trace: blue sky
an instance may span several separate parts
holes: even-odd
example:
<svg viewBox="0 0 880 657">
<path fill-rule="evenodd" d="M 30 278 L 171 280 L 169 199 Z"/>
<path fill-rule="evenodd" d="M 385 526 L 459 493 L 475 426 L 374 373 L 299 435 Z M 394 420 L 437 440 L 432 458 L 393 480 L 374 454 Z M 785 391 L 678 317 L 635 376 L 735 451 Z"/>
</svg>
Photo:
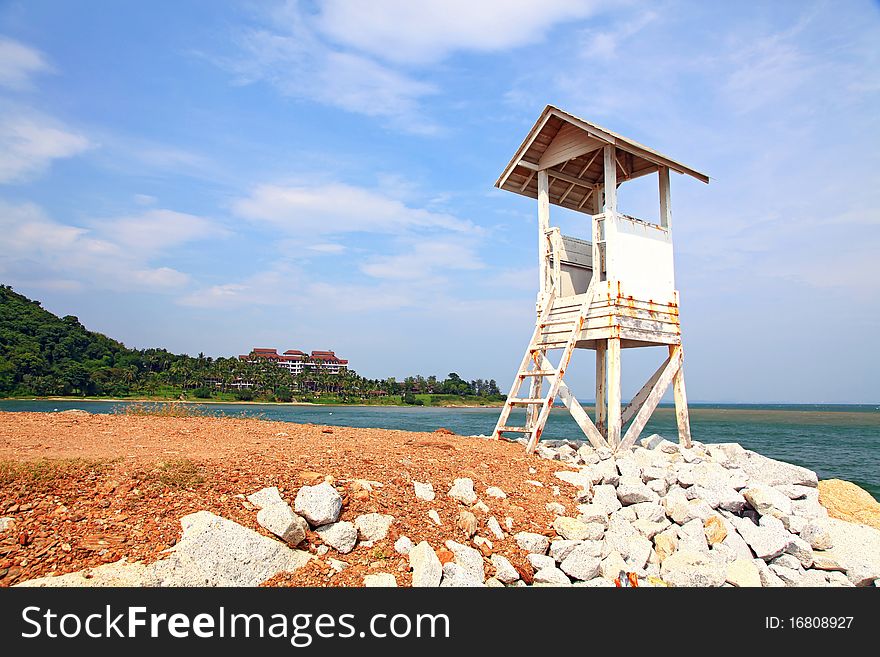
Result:
<svg viewBox="0 0 880 657">
<path fill-rule="evenodd" d="M 493 182 L 547 102 L 654 147 L 712 176 L 709 186 L 677 175 L 672 182 L 677 285 L 681 293 L 688 390 L 692 400 L 827 402 L 880 401 L 880 257 L 880 14 L 877 2 L 792 2 L 742 3 L 516 1 L 233 2 L 67 3 L 0 2 L 0 279 L 59 314 L 75 314 L 88 326 L 137 347 L 162 346 L 178 352 L 234 355 L 256 346 L 335 350 L 370 377 L 460 373 L 464 378 L 494 377 L 506 388 L 531 332 L 536 285 L 534 200 L 494 189 Z M 656 349 L 624 353 L 624 397 L 632 394 L 664 356 Z M 648 218 L 656 213 L 654 179 L 621 187 L 621 210 Z M 592 353 L 577 353 L 569 378 L 578 396 L 591 398 Z M 555 210 L 566 233 L 587 231 L 586 223 Z"/>
</svg>

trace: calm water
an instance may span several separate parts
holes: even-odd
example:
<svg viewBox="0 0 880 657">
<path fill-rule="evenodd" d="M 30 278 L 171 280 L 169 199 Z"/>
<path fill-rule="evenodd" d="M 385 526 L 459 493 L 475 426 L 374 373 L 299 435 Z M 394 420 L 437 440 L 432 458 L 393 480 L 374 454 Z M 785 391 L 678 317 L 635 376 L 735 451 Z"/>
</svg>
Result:
<svg viewBox="0 0 880 657">
<path fill-rule="evenodd" d="M 705 442 L 737 442 L 764 455 L 805 466 L 818 472 L 820 478 L 838 478 L 853 481 L 880 498 L 880 405 L 721 405 L 691 404 L 691 430 L 695 439 Z M 232 416 L 259 415 L 266 419 L 302 423 L 424 431 L 445 427 L 461 435 L 490 434 L 500 410 L 496 408 L 352 407 L 212 404 L 204 407 L 214 412 Z M 79 408 L 95 413 L 110 413 L 125 403 L 96 401 L 8 401 L 0 401 L 0 411 L 27 411 L 48 412 Z M 546 438 L 581 438 L 582 434 L 565 409 L 555 409 L 551 414 L 544 434 Z M 677 433 L 673 410 L 667 407 L 659 407 L 642 435 L 656 432 L 674 440 Z"/>
</svg>

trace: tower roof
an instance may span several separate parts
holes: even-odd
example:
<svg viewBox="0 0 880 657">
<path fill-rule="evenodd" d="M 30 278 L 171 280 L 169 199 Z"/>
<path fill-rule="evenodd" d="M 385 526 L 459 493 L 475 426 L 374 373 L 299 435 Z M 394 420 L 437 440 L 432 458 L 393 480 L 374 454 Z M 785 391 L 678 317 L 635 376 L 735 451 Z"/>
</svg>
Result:
<svg viewBox="0 0 880 657">
<path fill-rule="evenodd" d="M 550 202 L 576 211 L 589 212 L 584 206 L 589 191 L 603 178 L 604 164 L 601 148 L 610 143 L 616 147 L 618 164 L 618 182 L 622 183 L 656 171 L 661 165 L 681 174 L 687 174 L 705 183 L 709 182 L 708 176 L 635 141 L 571 114 L 548 104 L 496 182 L 495 187 L 537 199 L 537 170 L 546 169 L 550 177 Z"/>
</svg>

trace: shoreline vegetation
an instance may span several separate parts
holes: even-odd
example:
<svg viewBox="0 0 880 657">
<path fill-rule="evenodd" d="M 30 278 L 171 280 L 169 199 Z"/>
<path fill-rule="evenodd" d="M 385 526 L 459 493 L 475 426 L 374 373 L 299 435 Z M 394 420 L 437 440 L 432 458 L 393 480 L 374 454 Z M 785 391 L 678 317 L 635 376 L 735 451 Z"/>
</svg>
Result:
<svg viewBox="0 0 880 657">
<path fill-rule="evenodd" d="M 259 406 L 268 405 L 274 406 L 339 407 L 369 407 L 380 406 L 396 408 L 408 408 L 414 405 L 401 402 L 395 403 L 397 396 L 384 397 L 382 401 L 361 400 L 354 402 L 344 402 L 327 400 L 317 401 L 280 401 L 207 399 L 195 398 L 151 397 L 142 396 L 134 397 L 64 396 L 0 397 L 0 401 L 33 401 L 46 402 L 50 401 L 69 402 L 95 402 L 137 404 L 152 404 L 223 405 Z M 431 408 L 500 408 L 504 401 L 487 400 L 483 398 L 447 399 L 442 395 L 424 395 L 435 398 L 432 403 L 425 403 L 416 405 Z"/>
<path fill-rule="evenodd" d="M 262 358 L 216 357 L 170 353 L 164 349 L 130 349 L 120 342 L 88 330 L 72 315 L 60 318 L 41 307 L 39 303 L 15 292 L 10 286 L 0 285 L 0 398 L 46 398 L 63 397 L 159 401 L 290 403 L 337 404 L 342 405 L 487 406 L 501 405 L 505 398 L 494 379 L 465 380 L 452 371 L 443 380 L 436 376 L 408 376 L 399 381 L 394 377 L 372 379 L 361 376 L 349 368 L 336 373 L 325 370 L 319 361 L 308 361 L 304 372 L 293 374 Z"/>
</svg>

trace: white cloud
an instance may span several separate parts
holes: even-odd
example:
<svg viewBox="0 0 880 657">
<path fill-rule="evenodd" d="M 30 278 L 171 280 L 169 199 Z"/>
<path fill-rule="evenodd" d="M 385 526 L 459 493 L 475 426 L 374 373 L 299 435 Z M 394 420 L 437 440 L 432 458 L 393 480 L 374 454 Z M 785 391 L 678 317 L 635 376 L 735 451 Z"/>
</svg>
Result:
<svg viewBox="0 0 880 657">
<path fill-rule="evenodd" d="M 230 56 L 210 59 L 233 73 L 241 85 L 265 80 L 286 96 L 314 101 L 355 113 L 384 119 L 394 128 L 408 133 L 432 135 L 442 130 L 423 108 L 424 99 L 440 92 L 437 86 L 412 73 L 412 67 L 434 64 L 458 52 L 490 53 L 541 42 L 554 24 L 590 15 L 594 3 L 569 0 L 509 0 L 502 2 L 455 0 L 427 0 L 419 2 L 388 0 L 367 3 L 327 2 L 315 13 L 308 12 L 295 0 L 264 12 L 267 28 L 242 30 L 234 39 L 239 51 Z"/>
<path fill-rule="evenodd" d="M 0 85 L 15 90 L 30 88 L 32 76 L 39 73 L 47 72 L 52 70 L 45 57 L 40 51 L 9 38 L 0 36 Z"/>
<path fill-rule="evenodd" d="M 308 246 L 308 250 L 326 254 L 340 254 L 346 251 L 346 247 L 343 245 L 335 243 L 321 243 Z"/>
<path fill-rule="evenodd" d="M 372 233 L 396 233 L 408 229 L 440 229 L 462 233 L 479 231 L 472 223 L 447 214 L 410 207 L 398 200 L 368 189 L 339 183 L 304 187 L 296 186 L 262 185 L 255 188 L 249 196 L 235 201 L 231 206 L 234 213 L 251 221 L 263 222 L 283 231 L 307 236 L 361 232 Z"/>
<path fill-rule="evenodd" d="M 229 232 L 212 221 L 199 216 L 163 209 L 152 209 L 137 215 L 97 221 L 93 225 L 97 232 L 122 247 L 144 254 L 160 251 L 164 249 L 200 239 L 224 237 L 228 236 Z"/>
<path fill-rule="evenodd" d="M 485 268 L 473 245 L 464 243 L 460 240 L 446 240 L 433 238 L 429 241 L 407 242 L 402 247 L 402 251 L 394 255 L 384 255 L 371 257 L 360 267 L 364 273 L 374 278 L 406 281 L 430 278 L 442 271 L 463 270 L 475 270 Z"/>
<path fill-rule="evenodd" d="M 15 183 L 29 180 L 45 172 L 54 160 L 71 157 L 88 149 L 90 145 L 89 140 L 82 135 L 71 132 L 47 118 L 8 115 L 0 117 L 0 183 Z"/>
<path fill-rule="evenodd" d="M 456 52 L 497 52 L 540 42 L 554 25 L 564 21 L 584 18 L 593 12 L 594 2 L 567 0 L 494 0 L 423 0 L 416 2 L 405 0 L 377 0 L 365 3 L 354 3 L 343 0 L 330 0 L 322 4 L 316 23 L 321 32 L 340 45 L 358 50 L 380 59 L 407 66 L 438 62 Z"/>
<path fill-rule="evenodd" d="M 189 283 L 190 276 L 168 266 L 158 266 L 151 264 L 167 248 L 218 234 L 209 221 L 203 218 L 165 210 L 151 210 L 140 216 L 124 218 L 117 222 L 105 220 L 88 227 L 70 226 L 54 220 L 33 203 L 12 204 L 0 200 L 0 277 L 7 281 L 54 289 L 98 289 L 164 291 L 178 290 Z"/>
</svg>

